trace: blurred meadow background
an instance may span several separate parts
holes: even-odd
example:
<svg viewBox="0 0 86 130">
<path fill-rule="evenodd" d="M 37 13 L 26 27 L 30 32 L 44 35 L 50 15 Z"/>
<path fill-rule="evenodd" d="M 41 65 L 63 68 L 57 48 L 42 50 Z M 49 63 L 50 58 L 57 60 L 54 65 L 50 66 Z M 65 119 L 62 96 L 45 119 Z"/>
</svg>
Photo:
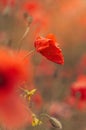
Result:
<svg viewBox="0 0 86 130">
<path fill-rule="evenodd" d="M 32 16 L 32 21 L 29 32 L 27 36 L 23 41 L 21 48 L 29 51 L 34 49 L 33 45 L 35 40 L 36 36 L 41 36 L 45 37 L 47 34 L 51 33 L 55 35 L 57 42 L 61 48 L 64 56 L 64 65 L 58 65 L 50 61 L 38 54 L 33 54 L 31 58 L 31 62 L 33 70 L 32 69 L 30 82 L 29 84 L 31 89 L 35 87 L 37 89 L 37 93 L 33 96 L 32 109 L 38 116 L 41 113 L 47 113 L 50 115 L 55 117 L 60 120 L 63 126 L 63 130 L 86 130 L 86 0 L 0 0 L 0 46 L 7 46 L 15 50 L 19 48 L 18 41 L 22 36 L 26 28 L 25 14 L 27 13 L 30 16 Z M 46 124 L 46 120 L 44 125 L 35 127 L 29 126 L 25 129 L 36 130 L 55 130 L 50 125 Z"/>
</svg>

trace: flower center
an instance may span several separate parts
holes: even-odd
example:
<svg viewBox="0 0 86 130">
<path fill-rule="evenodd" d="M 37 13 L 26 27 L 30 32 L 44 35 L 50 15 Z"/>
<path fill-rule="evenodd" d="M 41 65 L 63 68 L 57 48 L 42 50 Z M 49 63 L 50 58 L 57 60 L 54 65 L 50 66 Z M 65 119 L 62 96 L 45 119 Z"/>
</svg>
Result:
<svg viewBox="0 0 86 130">
<path fill-rule="evenodd" d="M 6 86 L 7 82 L 7 81 L 6 77 L 2 74 L 0 74 L 0 88 L 2 88 Z"/>
</svg>

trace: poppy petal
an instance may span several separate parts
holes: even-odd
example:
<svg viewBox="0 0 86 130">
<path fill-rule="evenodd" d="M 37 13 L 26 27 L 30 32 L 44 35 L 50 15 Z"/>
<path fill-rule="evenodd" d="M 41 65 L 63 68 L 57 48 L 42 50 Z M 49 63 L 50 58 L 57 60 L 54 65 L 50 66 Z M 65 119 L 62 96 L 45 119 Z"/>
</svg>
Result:
<svg viewBox="0 0 86 130">
<path fill-rule="evenodd" d="M 48 35 L 46 38 L 40 37 L 35 40 L 34 45 L 36 49 L 36 51 L 40 53 L 44 56 L 49 60 L 58 64 L 64 64 L 64 58 L 62 52 L 60 48 L 56 42 L 56 41 L 53 35 Z"/>
</svg>

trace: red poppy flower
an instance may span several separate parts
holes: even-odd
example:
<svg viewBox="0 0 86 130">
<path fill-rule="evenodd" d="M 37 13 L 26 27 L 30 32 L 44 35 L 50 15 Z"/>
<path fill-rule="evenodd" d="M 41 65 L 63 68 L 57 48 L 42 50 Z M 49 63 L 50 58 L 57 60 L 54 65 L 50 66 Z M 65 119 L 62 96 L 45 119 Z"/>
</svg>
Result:
<svg viewBox="0 0 86 130">
<path fill-rule="evenodd" d="M 33 2 L 25 2 L 23 5 L 24 10 L 30 13 L 35 13 L 36 10 L 40 9 L 40 7 L 39 2 L 35 1 L 36 2 L 31 1 Z"/>
<path fill-rule="evenodd" d="M 24 100 L 18 96 L 16 92 L 17 92 L 18 86 L 19 88 L 21 84 L 27 80 L 28 76 L 28 71 L 27 66 L 29 69 L 30 66 L 28 67 L 27 59 L 22 60 L 25 56 L 25 54 L 24 52 L 20 53 L 16 53 L 15 51 L 12 51 L 8 49 L 0 49 L 0 124 L 6 129 L 13 129 L 23 127 L 25 125 L 29 125 L 27 124 L 31 122 L 31 113 L 29 109 L 28 110 L 28 106 Z"/>
<path fill-rule="evenodd" d="M 78 80 L 72 84 L 71 89 L 71 94 L 68 98 L 68 100 L 67 100 L 70 105 L 79 109 L 80 110 L 86 110 L 86 76 L 82 75 L 84 76 L 80 76 L 76 79 Z"/>
<path fill-rule="evenodd" d="M 37 37 L 37 39 L 36 39 L 34 44 L 37 52 L 41 53 L 41 54 L 47 58 L 47 59 L 52 61 L 58 64 L 63 64 L 64 62 L 64 60 L 62 52 L 57 43 L 55 39 L 54 35 L 51 34 L 49 35 L 45 38 L 41 37 Z"/>
<path fill-rule="evenodd" d="M 26 1 L 23 5 L 22 10 L 24 10 L 24 12 L 26 12 L 30 14 L 32 16 L 35 23 L 41 23 L 42 25 L 44 25 L 42 24 L 47 22 L 47 18 L 45 19 L 43 19 L 43 16 L 45 16 L 45 9 L 44 11 L 42 4 L 38 1 L 36 1 L 32 0 L 34 1 L 29 2 L 31 1 L 27 2 Z"/>
<path fill-rule="evenodd" d="M 20 55 L 15 53 L 15 52 L 5 49 L 0 49 L 0 101 L 3 101 L 5 98 L 7 101 L 7 96 L 9 96 L 13 91 L 14 93 L 14 91 L 18 84 L 25 81 L 27 77 L 27 66 L 26 61 L 22 61 L 22 57 L 20 57 Z"/>
<path fill-rule="evenodd" d="M 80 76 L 76 79 L 78 80 L 72 84 L 71 88 L 71 92 L 72 96 L 77 97 L 75 98 L 83 101 L 86 101 L 86 76 L 82 75 L 84 76 Z"/>
<path fill-rule="evenodd" d="M 44 5 L 40 3 L 42 2 L 35 0 L 30 0 L 32 1 L 25 2 L 22 6 L 22 11 L 29 13 L 33 18 L 33 23 L 31 24 L 37 24 L 37 28 L 35 34 L 36 35 L 41 31 L 39 30 L 43 30 L 49 27 L 49 21 L 48 23 L 49 19 L 49 14 L 47 15 L 46 11 L 43 6 Z M 46 19 L 43 18 L 46 17 Z"/>
</svg>

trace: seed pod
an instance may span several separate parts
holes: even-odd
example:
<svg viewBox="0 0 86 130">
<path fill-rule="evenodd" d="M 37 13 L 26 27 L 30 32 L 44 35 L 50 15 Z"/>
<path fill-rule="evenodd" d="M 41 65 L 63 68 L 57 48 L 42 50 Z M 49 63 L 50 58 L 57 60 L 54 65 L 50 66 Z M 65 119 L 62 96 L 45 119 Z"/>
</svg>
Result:
<svg viewBox="0 0 86 130">
<path fill-rule="evenodd" d="M 29 26 L 31 24 L 33 20 L 32 16 L 25 12 L 24 14 L 24 18 L 25 18 Z"/>
<path fill-rule="evenodd" d="M 49 121 L 51 125 L 55 128 L 57 128 L 62 129 L 62 125 L 60 121 L 53 117 L 47 114 L 44 113 L 40 115 L 40 117 L 44 117 L 48 118 Z"/>
<path fill-rule="evenodd" d="M 51 117 L 50 116 L 49 121 L 54 128 L 57 128 L 62 129 L 62 125 L 60 121 L 53 117 Z"/>
</svg>

